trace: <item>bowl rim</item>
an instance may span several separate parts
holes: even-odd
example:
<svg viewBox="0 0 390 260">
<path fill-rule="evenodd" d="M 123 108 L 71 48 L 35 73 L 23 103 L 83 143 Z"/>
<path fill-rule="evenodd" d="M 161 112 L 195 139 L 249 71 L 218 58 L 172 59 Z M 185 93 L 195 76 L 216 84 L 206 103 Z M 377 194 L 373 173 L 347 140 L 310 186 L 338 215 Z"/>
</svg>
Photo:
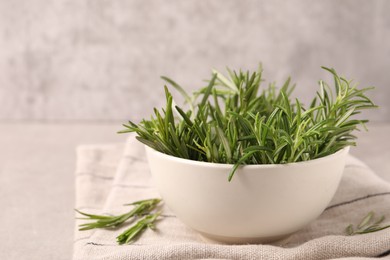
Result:
<svg viewBox="0 0 390 260">
<path fill-rule="evenodd" d="M 294 162 L 282 164 L 254 164 L 242 165 L 238 168 L 252 169 L 263 168 L 277 168 L 297 166 L 304 166 L 302 165 L 321 163 L 324 161 L 331 160 L 335 157 L 337 157 L 348 153 L 350 149 L 350 146 L 347 146 L 332 154 L 322 157 L 310 160 L 304 161 Z M 189 165 L 207 167 L 214 168 L 231 169 L 235 164 L 229 164 L 209 162 L 199 161 L 178 157 L 166 154 L 156 150 L 144 144 L 145 150 L 156 154 L 160 157 L 164 158 L 168 160 L 180 163 L 184 163 Z"/>
</svg>

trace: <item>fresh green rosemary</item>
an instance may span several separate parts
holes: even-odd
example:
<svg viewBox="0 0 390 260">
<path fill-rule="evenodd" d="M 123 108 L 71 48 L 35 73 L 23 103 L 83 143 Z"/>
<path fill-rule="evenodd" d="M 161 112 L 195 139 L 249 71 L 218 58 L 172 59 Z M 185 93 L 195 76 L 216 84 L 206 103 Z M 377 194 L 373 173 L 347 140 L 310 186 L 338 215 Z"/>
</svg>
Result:
<svg viewBox="0 0 390 260">
<path fill-rule="evenodd" d="M 161 199 L 154 199 L 150 199 L 138 201 L 125 205 L 131 205 L 135 207 L 128 212 L 120 215 L 115 216 L 103 215 L 97 215 L 89 214 L 76 210 L 80 214 L 87 217 L 85 218 L 78 218 L 93 221 L 91 222 L 78 225 L 80 226 L 80 231 L 98 228 L 113 228 L 121 225 L 131 218 L 135 218 L 142 217 L 140 220 L 118 236 L 116 241 L 120 244 L 128 243 L 132 243 L 140 234 L 148 228 L 154 229 L 154 223 L 157 218 L 160 214 L 160 212 L 155 213 L 151 213 L 157 206 L 161 201 Z"/>
<path fill-rule="evenodd" d="M 255 72 L 236 72 L 228 69 L 228 78 L 215 70 L 206 87 L 202 88 L 190 95 L 177 83 L 166 77 L 161 77 L 183 95 L 188 105 L 187 109 L 174 105 L 173 97 L 165 85 L 166 107 L 160 111 L 154 108 L 154 116 L 149 120 L 144 119 L 138 124 L 131 122 L 124 124 L 125 130 L 118 133 L 136 132 L 139 141 L 156 150 L 172 156 L 193 160 L 220 163 L 233 164 L 228 180 L 230 181 L 238 167 L 245 164 L 280 164 L 311 160 L 332 154 L 347 146 L 354 145 L 356 137 L 351 134 L 359 125 L 363 125 L 369 120 L 350 119 L 364 109 L 376 107 L 373 103 L 365 94 L 370 88 L 359 89 L 351 82 L 339 76 L 334 69 L 322 67 L 334 77 L 334 92 L 325 81 L 319 80 L 320 90 L 307 108 L 297 99 L 291 100 L 290 96 L 295 86 L 290 83 L 289 77 L 278 91 L 273 82 L 266 88 L 261 88 L 262 78 L 262 67 Z"/>
<path fill-rule="evenodd" d="M 367 233 L 376 232 L 385 229 L 390 228 L 390 225 L 381 226 L 380 224 L 385 220 L 385 216 L 383 215 L 377 219 L 374 218 L 375 214 L 372 210 L 371 213 L 370 211 L 354 229 L 354 224 L 351 224 L 346 227 L 346 231 L 347 235 L 365 234 Z"/>
<path fill-rule="evenodd" d="M 150 215 L 147 215 L 136 223 L 136 224 L 132 226 L 118 236 L 117 237 L 117 242 L 120 244 L 127 244 L 133 242 L 136 238 L 136 237 L 140 235 L 148 228 L 152 229 L 153 231 L 155 228 L 154 223 L 157 218 L 160 214 L 162 212 L 158 212 Z"/>
</svg>

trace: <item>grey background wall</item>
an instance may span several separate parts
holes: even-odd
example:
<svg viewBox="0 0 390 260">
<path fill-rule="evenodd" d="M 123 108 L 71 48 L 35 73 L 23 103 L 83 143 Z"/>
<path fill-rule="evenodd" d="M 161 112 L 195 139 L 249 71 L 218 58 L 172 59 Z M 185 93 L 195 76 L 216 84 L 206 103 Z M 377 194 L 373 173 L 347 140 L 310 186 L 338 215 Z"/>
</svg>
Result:
<svg viewBox="0 0 390 260">
<path fill-rule="evenodd" d="M 153 106 L 161 106 L 164 102 L 161 75 L 169 76 L 191 90 L 203 84 L 202 79 L 209 77 L 211 68 L 222 70 L 227 66 L 233 68 L 255 69 L 260 61 L 264 66 L 266 79 L 281 83 L 289 74 L 297 84 L 296 95 L 308 101 L 316 92 L 318 78 L 330 79 L 326 73 L 320 69 L 321 65 L 334 67 L 342 74 L 359 82 L 361 86 L 373 85 L 378 88 L 370 95 L 381 108 L 365 115 L 374 121 L 390 121 L 390 15 L 390 1 L 381 0 L 367 1 L 363 0 L 325 1 L 302 0 L 288 1 L 220 0 L 206 1 L 186 0 L 58 0 L 54 1 L 34 0 L 0 0 L 0 120 L 22 120 L 67 121 L 80 120 L 109 121 L 130 119 L 135 120 L 150 114 Z"/>
</svg>

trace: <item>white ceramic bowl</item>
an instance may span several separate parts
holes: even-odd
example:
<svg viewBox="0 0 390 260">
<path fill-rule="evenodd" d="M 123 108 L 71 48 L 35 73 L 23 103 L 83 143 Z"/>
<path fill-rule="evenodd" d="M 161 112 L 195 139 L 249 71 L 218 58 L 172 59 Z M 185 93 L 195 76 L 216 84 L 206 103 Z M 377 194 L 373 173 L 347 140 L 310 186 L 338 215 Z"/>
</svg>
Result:
<svg viewBox="0 0 390 260">
<path fill-rule="evenodd" d="M 266 242 L 280 238 L 298 230 L 317 218 L 327 206 L 335 193 L 341 178 L 349 148 L 345 148 L 330 156 L 304 162 L 276 165 L 248 165 L 240 167 L 236 172 L 231 182 L 228 182 L 228 175 L 233 165 L 202 162 L 183 159 L 167 155 L 146 147 L 147 156 L 154 181 L 166 205 L 176 214 L 179 219 L 190 227 L 200 232 L 205 236 L 216 240 L 233 243 Z"/>
</svg>

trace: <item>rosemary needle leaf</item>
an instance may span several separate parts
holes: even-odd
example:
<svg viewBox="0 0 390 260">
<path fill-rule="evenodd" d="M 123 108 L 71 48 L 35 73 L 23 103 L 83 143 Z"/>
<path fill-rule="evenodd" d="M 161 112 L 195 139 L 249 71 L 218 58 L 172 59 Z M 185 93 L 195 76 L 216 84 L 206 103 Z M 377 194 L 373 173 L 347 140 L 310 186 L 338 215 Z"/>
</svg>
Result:
<svg viewBox="0 0 390 260">
<path fill-rule="evenodd" d="M 352 235 L 354 232 L 353 225 L 351 224 L 349 225 L 348 225 L 346 229 L 346 233 L 349 235 Z"/>
<path fill-rule="evenodd" d="M 82 215 L 86 216 L 88 218 L 78 218 L 81 219 L 107 219 L 111 218 L 110 216 L 98 215 L 94 215 L 85 213 L 80 211 L 76 209 L 75 210 L 75 211 Z"/>
<path fill-rule="evenodd" d="M 374 216 L 374 212 L 372 211 L 370 212 L 369 212 L 358 226 L 358 227 L 356 228 L 361 229 L 367 225 L 372 219 Z"/>
<path fill-rule="evenodd" d="M 374 224 L 374 225 L 378 225 L 384 221 L 385 220 L 385 216 L 383 214 Z"/>
<path fill-rule="evenodd" d="M 123 204 L 126 205 L 133 205 L 146 204 L 151 206 L 153 205 L 157 205 L 160 201 L 161 203 L 161 199 L 155 198 L 157 199 L 149 199 L 137 201 L 127 204 Z"/>
</svg>

